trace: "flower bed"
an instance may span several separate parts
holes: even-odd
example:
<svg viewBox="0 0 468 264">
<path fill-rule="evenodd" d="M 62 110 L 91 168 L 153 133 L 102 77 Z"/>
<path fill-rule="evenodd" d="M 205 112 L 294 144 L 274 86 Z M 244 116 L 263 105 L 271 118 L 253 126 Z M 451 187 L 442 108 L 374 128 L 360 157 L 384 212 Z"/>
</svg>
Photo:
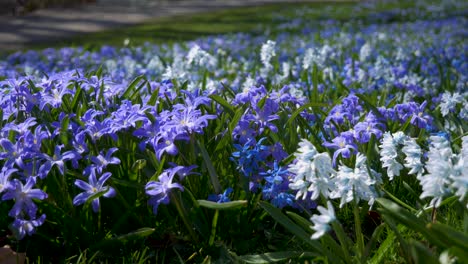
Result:
<svg viewBox="0 0 468 264">
<path fill-rule="evenodd" d="M 244 34 L 213 36 L 171 46 L 150 44 L 121 48 L 106 46 L 97 51 L 74 48 L 50 49 L 12 54 L 0 63 L 0 106 L 0 195 L 0 237 L 33 258 L 61 261 L 78 254 L 93 254 L 98 259 L 131 255 L 135 248 L 148 250 L 146 257 L 160 263 L 175 258 L 187 261 L 204 261 L 206 256 L 223 261 L 256 262 L 300 258 L 338 262 L 383 261 L 385 257 L 396 262 L 427 258 L 466 259 L 467 236 L 462 224 L 467 218 L 468 153 L 467 48 L 465 39 L 467 20 L 463 15 L 446 17 L 442 14 L 412 10 L 422 19 L 395 21 L 402 14 L 392 13 L 387 17 L 371 16 L 350 21 L 322 20 L 311 23 L 307 18 L 309 10 L 298 10 L 296 19 L 279 17 L 271 35 L 255 36 Z"/>
</svg>

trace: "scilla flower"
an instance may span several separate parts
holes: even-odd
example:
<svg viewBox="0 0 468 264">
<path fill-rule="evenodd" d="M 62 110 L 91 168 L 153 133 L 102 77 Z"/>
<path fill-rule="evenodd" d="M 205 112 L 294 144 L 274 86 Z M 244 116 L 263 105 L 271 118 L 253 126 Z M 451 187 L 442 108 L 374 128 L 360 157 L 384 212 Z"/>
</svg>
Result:
<svg viewBox="0 0 468 264">
<path fill-rule="evenodd" d="M 75 206 L 83 204 L 88 200 L 94 195 L 100 192 L 104 192 L 102 196 L 109 198 L 114 197 L 116 194 L 114 188 L 108 186 L 104 186 L 104 183 L 111 177 L 111 173 L 107 172 L 103 174 L 97 179 L 96 173 L 96 169 L 91 169 L 89 177 L 89 183 L 83 181 L 79 179 L 75 181 L 75 185 L 86 192 L 81 193 L 74 197 L 73 202 Z M 91 203 L 94 212 L 98 212 L 100 208 L 100 202 L 99 197 L 93 199 Z"/>
<path fill-rule="evenodd" d="M 421 199 L 429 197 L 433 197 L 430 203 L 430 207 L 438 207 L 442 201 L 443 197 L 449 194 L 450 190 L 449 186 L 451 182 L 449 178 L 455 174 L 454 165 L 452 161 L 453 155 L 449 142 L 445 137 L 437 135 L 430 138 L 431 143 L 429 151 L 427 154 L 428 159 L 426 169 L 428 173 L 418 178 L 422 187 L 423 192 L 420 197 Z"/>
<path fill-rule="evenodd" d="M 380 181 L 380 174 L 367 167 L 366 162 L 366 156 L 360 153 L 357 154 L 355 168 L 353 169 L 341 164 L 335 178 L 334 179 L 336 188 L 330 193 L 330 197 L 334 199 L 341 198 L 340 209 L 345 204 L 356 199 L 356 203 L 362 200 L 368 201 L 368 203 L 371 207 L 377 197 L 377 194 L 374 187 L 377 182 Z M 372 173 L 372 176 L 368 173 Z"/>
<path fill-rule="evenodd" d="M 313 223 L 315 225 L 310 227 L 316 232 L 311 236 L 311 239 L 317 239 L 323 236 L 326 232 L 330 230 L 332 228 L 328 225 L 336 220 L 335 212 L 332 203 L 328 200 L 327 203 L 328 208 L 325 208 L 321 206 L 318 206 L 317 209 L 321 214 L 319 215 L 313 215 L 310 219 Z"/>
<path fill-rule="evenodd" d="M 326 153 L 318 153 L 314 146 L 309 142 L 304 139 L 299 144 L 299 148 L 295 154 L 296 158 L 295 163 L 289 166 L 289 171 L 294 175 L 291 178 L 289 186 L 292 190 L 297 190 L 296 199 L 310 197 L 311 201 L 318 198 L 321 193 L 326 198 L 327 198 L 331 189 L 333 189 L 333 183 L 330 177 L 335 174 L 330 156 Z M 311 193 L 311 197 L 307 195 Z"/>
</svg>

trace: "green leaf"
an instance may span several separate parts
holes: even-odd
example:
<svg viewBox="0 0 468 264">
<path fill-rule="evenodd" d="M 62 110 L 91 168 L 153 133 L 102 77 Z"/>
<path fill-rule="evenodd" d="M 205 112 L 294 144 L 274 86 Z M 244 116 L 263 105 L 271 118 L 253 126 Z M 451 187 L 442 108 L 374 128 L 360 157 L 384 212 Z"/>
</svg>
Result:
<svg viewBox="0 0 468 264">
<path fill-rule="evenodd" d="M 295 251 L 282 251 L 280 252 L 273 252 L 254 255 L 248 255 L 240 256 L 239 258 L 243 261 L 247 263 L 253 263 L 257 264 L 262 263 L 272 263 L 286 260 L 290 259 L 294 259 L 306 257 L 315 257 L 320 256 L 316 253 L 311 252 Z"/>
<path fill-rule="evenodd" d="M 431 233 L 432 232 L 439 238 L 443 241 L 445 242 L 447 247 L 454 246 L 458 247 L 466 252 L 468 252 L 468 236 L 465 234 L 445 224 L 439 223 L 428 223 L 427 227 Z"/>
<path fill-rule="evenodd" d="M 380 210 L 382 214 L 386 215 L 397 221 L 398 223 L 402 224 L 415 231 L 420 233 L 433 243 L 439 246 L 447 247 L 434 233 L 429 231 L 426 227 L 425 222 L 420 219 L 413 214 L 396 204 L 384 198 L 379 198 L 375 201 L 382 206 L 379 210 Z"/>
<path fill-rule="evenodd" d="M 377 264 L 385 262 L 384 261 L 384 259 L 387 254 L 388 251 L 389 253 L 394 246 L 395 234 L 390 229 L 389 233 L 383 243 L 381 243 L 377 250 L 373 255 L 372 259 L 368 262 L 372 264 Z"/>
<path fill-rule="evenodd" d="M 318 252 L 322 252 L 322 246 L 316 241 L 310 239 L 310 234 L 305 231 L 301 227 L 297 225 L 289 218 L 283 214 L 281 210 L 264 201 L 259 201 L 259 205 L 266 211 L 280 224 L 289 231 L 299 238 L 304 242 L 310 245 L 314 250 Z"/>
<path fill-rule="evenodd" d="M 287 216 L 288 216 L 293 220 L 305 230 L 310 230 L 312 225 L 312 224 L 310 221 L 303 217 L 293 212 L 287 211 L 286 212 Z"/>
<path fill-rule="evenodd" d="M 411 255 L 414 261 L 414 263 L 435 264 L 439 264 L 439 261 L 429 249 L 421 243 L 417 241 L 412 240 L 409 244 L 411 248 Z"/>
<path fill-rule="evenodd" d="M 154 228 L 144 227 L 132 232 L 126 234 L 111 238 L 104 239 L 90 247 L 92 248 L 90 249 L 106 249 L 111 250 L 116 247 L 120 245 L 129 241 L 141 239 L 150 236 L 155 230 Z"/>
<path fill-rule="evenodd" d="M 308 103 L 303 105 L 295 110 L 291 115 L 289 119 L 286 124 L 287 125 L 291 124 L 301 112 L 309 108 L 325 107 L 328 106 L 327 104 L 315 102 L 310 102 Z"/>
<path fill-rule="evenodd" d="M 357 97 L 364 102 L 365 105 L 370 108 L 375 115 L 380 118 L 384 118 L 380 112 L 374 104 L 364 95 L 360 94 L 356 94 Z"/>
<path fill-rule="evenodd" d="M 219 104 L 228 112 L 231 117 L 234 116 L 235 112 L 231 104 L 226 101 L 225 99 L 218 95 L 214 94 L 213 94 L 209 96 L 211 99 L 215 101 Z"/>
<path fill-rule="evenodd" d="M 77 111 L 77 109 L 78 103 L 82 93 L 82 90 L 80 85 L 76 85 L 76 91 L 74 95 L 73 99 L 71 103 L 71 108 L 74 113 L 78 112 Z"/>
<path fill-rule="evenodd" d="M 127 88 L 125 92 L 123 93 L 122 98 L 131 99 L 131 94 L 134 93 L 135 90 L 137 86 L 140 82 L 142 80 L 145 78 L 144 75 L 139 75 L 141 76 L 136 77 L 130 84 Z M 147 81 L 143 82 L 146 83 L 146 82 Z"/>
<path fill-rule="evenodd" d="M 68 145 L 68 131 L 69 121 L 69 116 L 66 116 L 62 119 L 61 123 L 60 138 L 63 144 Z"/>
<path fill-rule="evenodd" d="M 213 165 L 210 157 L 205 147 L 204 148 L 204 144 L 197 141 L 199 149 L 200 149 L 201 153 L 211 179 L 212 184 L 216 193 L 221 193 L 222 190 L 219 181 L 218 176 L 215 169 Z"/>
<path fill-rule="evenodd" d="M 132 166 L 131 170 L 134 171 L 139 171 L 146 167 L 147 161 L 144 159 L 138 159 L 140 160 L 136 160 Z"/>
<path fill-rule="evenodd" d="M 382 233 L 385 228 L 385 224 L 382 223 L 375 229 L 368 243 L 367 242 L 365 253 L 363 257 L 363 262 L 366 262 L 368 257 L 369 257 L 371 252 L 373 248 L 377 243 Z M 379 248 L 380 250 L 380 247 Z"/>
<path fill-rule="evenodd" d="M 115 240 L 124 241 L 133 240 L 141 238 L 146 237 L 152 234 L 155 230 L 154 228 L 144 227 L 132 232 L 114 238 Z"/>
<path fill-rule="evenodd" d="M 228 202 L 222 203 L 218 203 L 206 200 L 197 200 L 199 206 L 211 209 L 220 210 L 225 210 L 236 209 L 240 207 L 246 206 L 248 203 L 248 201 L 246 200 L 241 200 Z"/>
</svg>

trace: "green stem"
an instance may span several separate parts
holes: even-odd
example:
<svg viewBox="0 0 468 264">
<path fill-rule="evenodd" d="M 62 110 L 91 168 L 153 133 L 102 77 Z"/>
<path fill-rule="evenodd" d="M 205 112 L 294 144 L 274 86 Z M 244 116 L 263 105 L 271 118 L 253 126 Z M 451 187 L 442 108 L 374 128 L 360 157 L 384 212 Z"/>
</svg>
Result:
<svg viewBox="0 0 468 264">
<path fill-rule="evenodd" d="M 213 217 L 212 224 L 211 233 L 209 241 L 209 245 L 212 246 L 216 235 L 216 231 L 218 218 L 219 214 L 219 210 L 215 210 L 215 213 Z"/>
<path fill-rule="evenodd" d="M 332 226 L 340 242 L 341 247 L 345 258 L 345 262 L 348 263 L 352 263 L 351 258 L 349 254 L 349 250 L 348 249 L 346 240 L 346 236 L 342 227 L 340 223 L 336 221 L 334 221 L 333 223 L 332 221 Z"/>
<path fill-rule="evenodd" d="M 174 193 L 170 193 L 170 198 L 171 200 L 175 205 L 179 214 L 181 217 L 193 241 L 195 241 L 195 243 L 199 243 L 198 238 L 195 233 L 192 227 L 193 226 L 188 219 L 188 217 L 186 211 L 185 211 L 183 206 L 181 203 L 180 199 L 180 195 L 175 195 Z"/>
<path fill-rule="evenodd" d="M 400 205 L 414 213 L 415 213 L 418 211 L 416 210 L 399 199 L 389 192 L 383 188 L 381 189 L 393 200 L 397 203 L 400 204 Z"/>
<path fill-rule="evenodd" d="M 353 212 L 354 213 L 355 227 L 356 237 L 358 249 L 358 257 L 361 258 L 364 256 L 364 248 L 365 250 L 364 243 L 364 238 L 362 232 L 361 226 L 360 215 L 358 205 L 358 204 L 355 199 L 354 201 Z"/>
</svg>

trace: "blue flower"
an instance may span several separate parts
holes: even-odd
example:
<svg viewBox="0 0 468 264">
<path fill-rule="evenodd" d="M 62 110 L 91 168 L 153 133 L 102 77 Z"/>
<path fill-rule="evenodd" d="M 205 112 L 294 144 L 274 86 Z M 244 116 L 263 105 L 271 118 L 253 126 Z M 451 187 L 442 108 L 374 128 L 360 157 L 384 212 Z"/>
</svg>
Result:
<svg viewBox="0 0 468 264">
<path fill-rule="evenodd" d="M 32 199 L 36 199 L 41 200 L 47 198 L 47 194 L 43 191 L 39 189 L 33 189 L 33 187 L 36 183 L 36 177 L 29 177 L 27 180 L 25 185 L 17 179 L 13 179 L 11 182 L 11 186 L 5 194 L 3 195 L 2 200 L 9 200 L 14 199 L 15 203 L 9 213 L 10 216 L 15 217 L 22 215 L 24 211 L 31 217 L 36 217 L 37 207 L 35 203 L 34 203 Z"/>
<path fill-rule="evenodd" d="M 258 171 L 259 167 L 259 163 L 265 159 L 265 153 L 268 149 L 268 147 L 262 145 L 262 142 L 267 138 L 263 138 L 258 141 L 255 146 L 254 139 L 250 139 L 242 146 L 238 144 L 234 144 L 234 146 L 238 151 L 232 153 L 232 157 L 231 159 L 237 162 L 239 168 L 243 173 L 247 177 L 251 176 Z"/>
<path fill-rule="evenodd" d="M 0 194 L 5 191 L 9 189 L 11 185 L 9 178 L 10 178 L 11 174 L 17 171 L 17 169 L 8 168 L 4 166 L 0 172 Z"/>
<path fill-rule="evenodd" d="M 45 214 L 42 214 L 41 217 L 28 220 L 23 219 L 20 217 L 16 218 L 12 225 L 16 233 L 18 239 L 20 240 L 24 238 L 26 234 L 30 236 L 34 234 L 35 232 L 36 227 L 40 226 L 44 223 L 46 216 Z"/>
<path fill-rule="evenodd" d="M 39 169 L 39 175 L 41 179 L 45 178 L 50 171 L 55 164 L 60 172 L 63 176 L 65 173 L 65 161 L 72 160 L 79 160 L 81 157 L 77 152 L 73 150 L 71 151 L 67 151 L 62 154 L 61 151 L 64 146 L 65 145 L 56 145 L 55 147 L 53 156 L 51 157 L 45 154 L 41 155 L 46 159 L 46 161 Z"/>
<path fill-rule="evenodd" d="M 148 203 L 153 206 L 153 210 L 154 214 L 157 214 L 157 211 L 160 204 L 169 204 L 170 200 L 169 195 L 172 189 L 176 188 L 182 191 L 185 190 L 181 184 L 172 182 L 175 175 L 179 169 L 179 168 L 166 169 L 158 178 L 158 181 L 151 181 L 146 184 L 145 190 L 146 194 L 150 196 Z"/>
<path fill-rule="evenodd" d="M 109 171 L 101 175 L 97 181 L 96 170 L 92 169 L 88 178 L 89 184 L 79 179 L 75 181 L 75 185 L 86 192 L 81 193 L 74 197 L 73 202 L 74 206 L 80 205 L 86 202 L 92 196 L 100 192 L 103 192 L 103 196 L 107 198 L 115 197 L 116 193 L 114 187 L 104 186 L 104 184 L 112 175 Z M 100 208 L 100 202 L 99 197 L 93 199 L 91 203 L 94 212 L 98 212 Z"/>
<path fill-rule="evenodd" d="M 113 147 L 115 148 L 110 148 L 106 154 L 104 156 L 104 152 L 102 150 L 98 156 L 91 156 L 91 160 L 94 164 L 93 167 L 95 167 L 98 173 L 102 173 L 103 169 L 104 169 L 110 164 L 120 164 L 120 159 L 116 158 L 117 157 L 112 157 L 112 154 L 117 151 L 118 151 L 118 148 Z"/>
<path fill-rule="evenodd" d="M 231 187 L 229 187 L 221 194 L 211 194 L 208 196 L 208 200 L 211 201 L 218 203 L 222 203 L 229 202 L 231 201 L 229 197 L 233 190 Z"/>
<path fill-rule="evenodd" d="M 352 153 L 356 151 L 357 147 L 353 137 L 352 132 L 346 133 L 348 132 L 343 132 L 340 136 L 336 137 L 331 141 L 333 142 L 327 142 L 323 143 L 323 146 L 334 149 L 336 149 L 333 156 L 333 166 L 337 165 L 336 164 L 336 160 L 340 154 L 343 158 L 350 158 Z"/>
</svg>

